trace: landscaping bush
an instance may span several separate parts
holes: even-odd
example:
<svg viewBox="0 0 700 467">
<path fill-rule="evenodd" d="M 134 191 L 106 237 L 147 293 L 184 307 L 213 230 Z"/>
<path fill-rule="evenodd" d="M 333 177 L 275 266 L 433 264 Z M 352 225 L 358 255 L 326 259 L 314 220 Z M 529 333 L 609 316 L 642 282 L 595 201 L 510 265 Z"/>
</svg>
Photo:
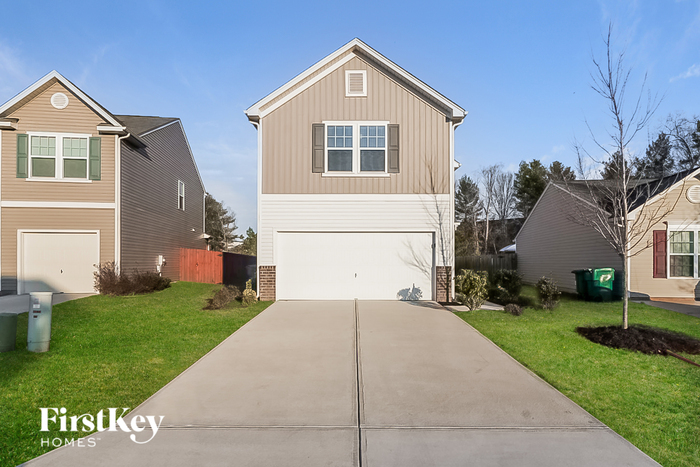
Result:
<svg viewBox="0 0 700 467">
<path fill-rule="evenodd" d="M 95 288 L 100 294 L 107 295 L 125 295 L 151 293 L 155 291 L 162 290 L 169 287 L 171 280 L 154 272 L 143 272 L 136 270 L 131 274 L 117 272 L 116 265 L 114 262 L 107 262 L 96 266 L 98 270 L 94 273 L 95 281 Z"/>
<path fill-rule="evenodd" d="M 543 276 L 543 277 L 539 279 L 536 285 L 537 294 L 544 309 L 552 310 L 558 306 L 561 294 L 554 280 Z"/>
<path fill-rule="evenodd" d="M 252 288 L 252 280 L 248 280 L 246 283 L 246 288 L 243 292 L 242 297 L 242 302 L 244 306 L 248 306 L 256 302 L 257 302 L 257 296 L 256 292 Z"/>
<path fill-rule="evenodd" d="M 510 303 L 519 303 L 520 299 L 520 295 L 522 288 L 522 276 L 518 274 L 516 270 L 500 269 L 489 276 L 489 291 L 488 295 L 490 300 L 504 305 Z"/>
<path fill-rule="evenodd" d="M 237 287 L 229 285 L 225 285 L 215 293 L 212 299 L 210 299 L 208 305 L 203 309 L 210 310 L 214 310 L 223 308 L 233 301 L 241 297 L 241 291 Z"/>
<path fill-rule="evenodd" d="M 505 311 L 515 316 L 521 316 L 523 312 L 523 308 L 516 304 L 512 303 L 505 306 Z"/>
<path fill-rule="evenodd" d="M 486 272 L 475 271 L 471 270 L 462 270 L 460 274 L 455 277 L 456 300 L 466 306 L 471 310 L 479 309 L 483 304 L 487 297 L 487 287 L 488 277 Z"/>
</svg>

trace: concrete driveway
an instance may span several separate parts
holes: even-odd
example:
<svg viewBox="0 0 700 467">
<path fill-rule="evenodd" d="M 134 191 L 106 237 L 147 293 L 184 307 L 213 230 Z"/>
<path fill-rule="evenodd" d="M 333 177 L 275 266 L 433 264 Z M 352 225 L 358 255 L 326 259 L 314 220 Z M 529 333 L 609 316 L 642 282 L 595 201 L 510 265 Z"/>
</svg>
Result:
<svg viewBox="0 0 700 467">
<path fill-rule="evenodd" d="M 165 416 L 159 430 L 136 433 L 135 441 L 153 440 L 139 445 L 121 431 L 94 433 L 95 447 L 63 447 L 28 463 L 33 466 L 107 465 L 360 466 L 650 466 L 658 464 L 529 371 L 450 312 L 433 303 L 342 301 L 334 302 L 276 302 L 127 416 Z"/>
</svg>

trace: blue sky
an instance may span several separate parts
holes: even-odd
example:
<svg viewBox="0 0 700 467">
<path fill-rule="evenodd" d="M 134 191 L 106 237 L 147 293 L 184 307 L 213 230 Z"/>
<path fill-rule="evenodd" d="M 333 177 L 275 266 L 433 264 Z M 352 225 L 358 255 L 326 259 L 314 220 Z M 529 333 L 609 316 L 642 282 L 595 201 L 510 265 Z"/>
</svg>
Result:
<svg viewBox="0 0 700 467">
<path fill-rule="evenodd" d="M 642 150 L 669 113 L 700 114 L 700 1 L 659 1 L 397 2 L 193 2 L 143 0 L 138 2 L 7 2 L 0 11 L 5 20 L 0 22 L 0 99 L 3 103 L 54 68 L 115 114 L 137 114 L 181 117 L 208 191 L 236 211 L 240 234 L 249 226 L 256 228 L 256 131 L 242 111 L 356 36 L 467 110 L 469 114 L 455 134 L 456 158 L 463 164 L 457 175 L 474 174 L 483 166 L 498 162 L 514 171 L 521 160 L 559 161 L 574 165 L 573 139 L 590 144 L 586 120 L 597 135 L 603 134 L 608 124 L 605 102 L 590 89 L 591 55 L 603 56 L 602 37 L 610 21 L 615 22 L 614 47 L 626 50 L 626 64 L 633 69 L 629 93 L 637 89 L 645 72 L 649 90 L 664 97 L 647 133 L 639 135 L 632 149 Z"/>
</svg>

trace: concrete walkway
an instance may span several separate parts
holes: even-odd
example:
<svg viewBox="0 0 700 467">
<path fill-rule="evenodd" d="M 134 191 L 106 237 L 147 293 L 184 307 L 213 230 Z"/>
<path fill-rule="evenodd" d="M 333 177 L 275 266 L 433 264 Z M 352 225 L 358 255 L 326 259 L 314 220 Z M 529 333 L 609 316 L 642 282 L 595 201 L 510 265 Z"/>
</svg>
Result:
<svg viewBox="0 0 700 467">
<path fill-rule="evenodd" d="M 514 360 L 449 311 L 433 303 L 382 302 L 277 302 L 150 398 L 126 418 L 151 415 L 166 417 L 151 442 L 137 445 L 122 431 L 95 433 L 96 447 L 62 447 L 27 464 L 34 466 L 102 465 L 367 466 L 655 466 L 655 462 Z M 148 429 L 135 435 L 136 442 L 147 440 L 154 434 Z"/>
<path fill-rule="evenodd" d="M 653 300 L 645 300 L 639 302 L 642 303 L 659 308 L 663 308 L 664 309 L 700 318 L 700 304 L 693 305 L 689 304 L 678 303 L 661 301 Z"/>
</svg>

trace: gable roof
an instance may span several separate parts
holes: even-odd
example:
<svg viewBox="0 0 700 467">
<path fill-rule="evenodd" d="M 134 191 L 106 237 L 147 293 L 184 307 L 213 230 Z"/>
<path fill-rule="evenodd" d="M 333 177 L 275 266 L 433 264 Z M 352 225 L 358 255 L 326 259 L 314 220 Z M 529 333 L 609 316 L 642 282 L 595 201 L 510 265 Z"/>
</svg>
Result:
<svg viewBox="0 0 700 467">
<path fill-rule="evenodd" d="M 109 112 L 86 94 L 75 85 L 55 70 L 53 70 L 5 103 L 0 108 L 0 117 L 4 117 L 23 105 L 30 100 L 56 82 L 60 83 L 74 94 L 96 113 L 100 116 L 117 131 L 124 131 L 123 125 Z"/>
<path fill-rule="evenodd" d="M 630 214 L 655 198 L 664 194 L 678 184 L 690 178 L 700 174 L 700 168 L 691 168 L 668 176 L 654 179 L 644 179 L 631 181 L 628 196 L 632 201 L 628 209 Z M 576 180 L 565 182 L 550 182 L 545 189 L 530 213 L 532 214 L 550 187 L 555 187 L 574 196 L 586 203 L 595 206 L 595 202 L 591 197 L 591 191 L 599 190 L 602 194 L 604 188 L 616 182 L 609 180 Z M 529 221 L 530 216 L 528 216 L 515 238 L 519 236 Z"/>
<path fill-rule="evenodd" d="M 357 38 L 355 38 L 337 50 L 315 64 L 282 86 L 248 108 L 245 112 L 251 122 L 257 121 L 314 84 L 355 57 L 359 57 L 409 89 L 414 93 L 444 112 L 448 118 L 459 124 L 468 112 L 411 74 Z"/>
</svg>

